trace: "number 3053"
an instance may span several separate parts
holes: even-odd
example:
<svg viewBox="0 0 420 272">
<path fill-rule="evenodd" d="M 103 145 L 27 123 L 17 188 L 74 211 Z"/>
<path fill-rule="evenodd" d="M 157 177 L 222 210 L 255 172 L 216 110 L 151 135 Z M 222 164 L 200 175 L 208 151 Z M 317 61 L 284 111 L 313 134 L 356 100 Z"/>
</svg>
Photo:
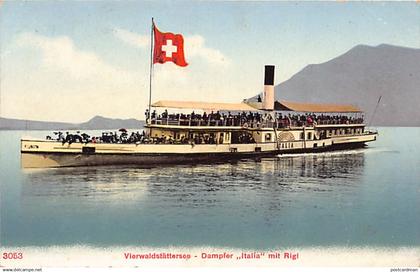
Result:
<svg viewBox="0 0 420 272">
<path fill-rule="evenodd" d="M 5 259 L 23 259 L 23 253 L 19 252 L 10 252 L 8 253 L 3 253 L 2 258 Z"/>
</svg>

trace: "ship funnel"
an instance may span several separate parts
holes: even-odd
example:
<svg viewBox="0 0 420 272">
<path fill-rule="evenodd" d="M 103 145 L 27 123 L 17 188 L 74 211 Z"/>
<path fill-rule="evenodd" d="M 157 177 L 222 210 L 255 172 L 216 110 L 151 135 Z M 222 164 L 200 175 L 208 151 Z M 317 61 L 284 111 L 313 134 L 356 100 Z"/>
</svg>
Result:
<svg viewBox="0 0 420 272">
<path fill-rule="evenodd" d="M 275 66 L 273 65 L 266 65 L 265 68 L 264 87 L 264 91 L 262 109 L 267 110 L 273 110 L 274 108 L 274 82 Z"/>
</svg>

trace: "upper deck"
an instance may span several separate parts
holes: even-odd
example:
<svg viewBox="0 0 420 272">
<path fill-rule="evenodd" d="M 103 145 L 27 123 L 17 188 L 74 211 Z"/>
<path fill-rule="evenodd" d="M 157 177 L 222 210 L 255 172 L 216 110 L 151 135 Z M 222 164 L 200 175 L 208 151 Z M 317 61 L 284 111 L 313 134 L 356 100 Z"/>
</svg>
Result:
<svg viewBox="0 0 420 272">
<path fill-rule="evenodd" d="M 344 127 L 365 126 L 364 121 L 362 117 L 355 118 L 344 115 L 336 115 L 296 114 L 290 114 L 284 115 L 280 113 L 269 114 L 264 112 L 264 114 L 252 112 L 246 113 L 244 112 L 236 114 L 226 113 L 197 114 L 193 113 L 189 114 L 169 114 L 165 112 L 160 115 L 152 114 L 152 118 L 146 126 L 150 127 L 174 129 L 195 129 L 218 130 L 262 129 L 282 129 L 291 128 L 314 127 Z"/>
<path fill-rule="evenodd" d="M 147 127 L 151 128 L 195 130 L 214 130 L 267 129 L 281 129 L 311 127 L 352 127 L 356 126 L 363 127 L 365 126 L 362 113 L 358 108 L 351 105 L 323 104 L 301 103 L 282 101 L 276 101 L 274 104 L 274 110 L 263 110 L 261 103 L 255 102 L 229 103 L 192 102 L 184 101 L 158 101 L 152 105 L 155 109 L 149 116 L 148 110 L 146 113 Z M 188 113 L 168 113 L 168 109 L 188 109 L 193 112 Z M 155 108 L 164 108 L 164 111 L 158 114 Z"/>
</svg>

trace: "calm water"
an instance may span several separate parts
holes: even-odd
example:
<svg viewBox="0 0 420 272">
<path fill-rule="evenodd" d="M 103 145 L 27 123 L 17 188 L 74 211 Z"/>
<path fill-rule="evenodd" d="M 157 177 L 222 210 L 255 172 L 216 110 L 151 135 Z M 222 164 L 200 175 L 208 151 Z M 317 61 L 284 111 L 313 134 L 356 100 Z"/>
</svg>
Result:
<svg viewBox="0 0 420 272">
<path fill-rule="evenodd" d="M 23 135 L 43 136 L 46 132 L 0 132 L 1 237 L 0 244 L 4 246 L 30 246 L 86 244 L 100 246 L 126 245 L 147 246 L 215 246 L 265 249 L 286 246 L 420 246 L 420 128 L 381 128 L 378 142 L 371 143 L 367 149 L 314 155 L 277 157 L 260 160 L 245 160 L 234 163 L 187 165 L 144 169 L 132 167 L 108 167 L 74 168 L 29 171 L 20 169 L 19 138 Z"/>
</svg>

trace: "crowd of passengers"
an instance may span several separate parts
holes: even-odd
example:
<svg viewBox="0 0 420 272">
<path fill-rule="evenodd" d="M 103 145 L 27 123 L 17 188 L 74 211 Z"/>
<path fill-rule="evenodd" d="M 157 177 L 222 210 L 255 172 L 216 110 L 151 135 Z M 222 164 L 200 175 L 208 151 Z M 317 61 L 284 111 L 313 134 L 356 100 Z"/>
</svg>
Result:
<svg viewBox="0 0 420 272">
<path fill-rule="evenodd" d="M 332 124 L 360 124 L 364 122 L 363 117 L 353 117 L 345 115 L 331 115 L 307 113 L 305 114 L 291 114 L 275 113 L 274 116 L 268 113 L 252 112 L 242 112 L 238 113 L 224 112 L 220 113 L 220 111 L 208 113 L 198 114 L 193 111 L 191 114 L 182 114 L 184 113 L 171 114 L 170 115 L 166 109 L 162 114 L 157 114 L 155 110 L 151 114 L 152 123 L 157 121 L 170 122 L 177 122 L 182 125 L 186 124 L 195 126 L 199 125 L 204 126 L 208 125 L 211 126 L 217 125 L 230 126 L 258 125 L 263 123 L 272 125 L 276 124 L 277 128 L 281 128 L 293 126 L 294 127 Z M 148 120 L 149 114 L 148 110 L 146 110 L 146 120 Z"/>
<path fill-rule="evenodd" d="M 102 132 L 102 136 L 98 137 L 94 136 L 92 137 L 85 133 L 81 133 L 78 131 L 74 134 L 67 132 L 54 132 L 55 138 L 47 135 L 46 140 L 55 140 L 60 142 L 64 145 L 66 143 L 70 144 L 75 143 L 117 143 L 122 144 L 129 143 L 142 144 L 140 143 L 161 144 L 210 144 L 223 143 L 223 136 L 221 136 L 217 142 L 215 134 L 195 134 L 193 138 L 188 138 L 183 136 L 179 139 L 175 139 L 170 136 L 161 135 L 161 136 L 148 138 L 143 130 L 142 133 L 137 132 L 133 132 L 129 135 L 127 131 L 125 130 L 120 133 L 116 132 Z M 255 140 L 249 132 L 243 132 L 238 135 L 238 143 L 255 143 Z"/>
<path fill-rule="evenodd" d="M 329 115 L 308 113 L 304 114 L 290 114 L 276 113 L 273 115 L 266 113 L 255 112 L 225 113 L 215 112 L 198 114 L 193 111 L 191 114 L 168 114 L 166 109 L 162 114 L 158 115 L 154 110 L 151 115 L 152 123 L 157 120 L 170 121 L 176 121 L 182 124 L 187 120 L 188 124 L 195 126 L 199 125 L 203 126 L 207 125 L 228 126 L 244 126 L 257 127 L 263 124 L 278 128 L 295 127 L 334 124 L 360 124 L 364 121 L 362 117 L 354 117 L 343 115 Z M 182 137 L 179 141 L 165 136 L 148 138 L 144 131 L 140 132 L 133 132 L 130 134 L 124 129 L 120 129 L 119 132 L 102 132 L 101 136 L 91 136 L 85 133 L 78 131 L 74 134 L 67 132 L 53 132 L 56 136 L 54 140 L 70 144 L 75 142 L 84 143 L 166 143 L 216 144 L 216 140 L 214 136 L 210 135 L 197 135 L 192 139 Z M 248 143 L 255 142 L 251 135 L 244 134 L 239 142 Z M 149 117 L 149 113 L 146 109 L 146 121 Z M 53 140 L 53 137 L 47 136 L 47 140 Z"/>
<path fill-rule="evenodd" d="M 102 136 L 91 136 L 85 133 L 81 133 L 78 131 L 74 134 L 67 132 L 54 132 L 55 136 L 55 139 L 50 136 L 46 136 L 47 140 L 55 140 L 61 142 L 64 144 L 67 143 L 71 144 L 72 143 L 133 143 L 143 143 L 148 141 L 144 131 L 140 133 L 139 131 L 129 134 L 126 129 L 122 129 L 118 132 L 102 132 Z"/>
</svg>

